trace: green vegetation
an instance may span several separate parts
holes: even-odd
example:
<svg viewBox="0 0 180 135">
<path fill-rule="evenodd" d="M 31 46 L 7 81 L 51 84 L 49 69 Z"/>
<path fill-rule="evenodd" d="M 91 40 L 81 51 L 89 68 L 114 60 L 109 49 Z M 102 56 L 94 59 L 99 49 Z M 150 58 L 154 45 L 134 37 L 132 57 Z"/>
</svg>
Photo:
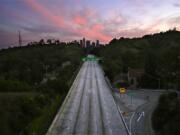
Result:
<svg viewBox="0 0 180 135">
<path fill-rule="evenodd" d="M 0 130 L 2 135 L 16 135 L 20 134 L 31 135 L 37 134 L 38 135 L 44 135 L 52 121 L 56 113 L 64 99 L 76 75 L 81 64 L 81 59 L 84 55 L 82 49 L 75 43 L 71 43 L 67 44 L 56 41 L 54 43 L 49 39 L 46 45 L 42 39 L 39 43 L 37 42 L 32 43 L 27 46 L 23 47 L 17 47 L 6 49 L 2 49 L 0 52 L 0 119 L 1 123 Z"/>
<path fill-rule="evenodd" d="M 113 82 L 118 74 L 122 73 L 126 75 L 129 69 L 144 69 L 144 75 L 138 80 L 139 84 L 139 87 L 144 88 L 159 88 L 159 83 L 161 88 L 168 89 L 175 89 L 180 90 L 180 32 L 173 30 L 169 30 L 169 31 L 152 35 L 147 35 L 141 38 L 136 38 L 130 39 L 126 38 L 114 39 L 106 46 L 99 50 L 98 55 L 103 58 L 102 65 L 104 69 L 106 74 L 110 79 Z M 152 119 L 152 123 L 157 135 L 179 135 L 180 133 L 179 124 L 180 126 L 180 99 L 176 93 L 171 93 L 160 96 L 158 105 L 153 114 Z M 120 87 L 117 83 L 115 87 Z"/>
<path fill-rule="evenodd" d="M 153 128 L 154 128 L 157 134 L 158 135 L 179 135 L 180 133 L 180 127 L 179 129 L 180 121 L 180 99 L 177 95 L 177 93 L 173 92 L 172 93 L 161 95 L 160 99 L 159 97 L 159 101 L 158 105 L 153 114 L 152 119 Z"/>
<path fill-rule="evenodd" d="M 139 87 L 148 88 L 159 88 L 159 81 L 161 88 L 169 88 L 180 89 L 180 51 L 180 32 L 173 30 L 169 30 L 169 31 L 152 35 L 147 35 L 141 38 L 135 38 L 131 39 L 127 38 L 114 39 L 106 46 L 101 49 L 98 54 L 102 58 L 103 62 L 102 64 L 106 74 L 110 79 L 112 82 L 116 76 L 121 73 L 127 73 L 129 69 L 140 69 L 144 70 L 144 74 L 139 81 Z"/>
<path fill-rule="evenodd" d="M 34 42 L 24 47 L 17 47 L 0 50 L 0 120 L 2 124 L 0 130 L 2 135 L 35 135 L 33 134 L 44 135 L 52 121 L 54 116 L 64 99 L 81 64 L 81 60 L 84 56 L 83 51 L 76 42 L 68 43 L 68 44 L 50 40 L 49 39 L 45 45 L 44 39 L 39 42 Z M 145 88 L 159 88 L 159 83 L 161 88 L 167 88 L 180 89 L 180 32 L 173 30 L 152 35 L 147 35 L 141 38 L 135 38 L 131 39 L 127 38 L 113 39 L 106 47 L 83 49 L 87 52 L 98 55 L 99 59 L 102 64 L 106 74 L 110 79 L 113 82 L 117 75 L 121 73 L 126 74 L 131 69 L 143 69 L 144 73 L 138 81 L 138 86 Z M 160 98 L 159 103 L 153 115 L 153 125 L 158 134 L 166 135 L 172 131 L 173 135 L 179 134 L 178 126 L 180 119 L 179 115 L 180 113 L 180 101 L 176 94 L 165 94 Z M 119 88 L 120 83 L 115 83 Z M 91 58 L 87 60 L 93 60 L 96 58 Z"/>
<path fill-rule="evenodd" d="M 0 92 L 22 92 L 26 91 L 27 92 L 32 90 L 33 88 L 30 87 L 27 83 L 19 81 L 20 80 L 10 80 L 0 79 Z"/>
</svg>

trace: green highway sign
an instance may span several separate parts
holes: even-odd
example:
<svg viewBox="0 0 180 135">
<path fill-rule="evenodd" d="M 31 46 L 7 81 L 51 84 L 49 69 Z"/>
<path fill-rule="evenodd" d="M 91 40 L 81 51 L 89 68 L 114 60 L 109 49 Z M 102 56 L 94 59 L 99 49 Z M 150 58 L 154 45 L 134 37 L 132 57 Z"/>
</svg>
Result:
<svg viewBox="0 0 180 135">
<path fill-rule="evenodd" d="M 86 57 L 82 58 L 82 61 L 98 61 L 101 60 L 93 55 L 89 55 Z"/>
</svg>

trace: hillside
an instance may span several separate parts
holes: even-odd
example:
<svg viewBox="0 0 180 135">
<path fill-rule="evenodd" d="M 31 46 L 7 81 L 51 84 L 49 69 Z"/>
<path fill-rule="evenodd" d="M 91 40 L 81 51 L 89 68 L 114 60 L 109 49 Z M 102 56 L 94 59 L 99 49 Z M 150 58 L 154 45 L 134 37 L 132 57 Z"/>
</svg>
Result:
<svg viewBox="0 0 180 135">
<path fill-rule="evenodd" d="M 144 70 L 144 75 L 139 78 L 138 83 L 138 87 L 145 88 L 169 88 L 180 89 L 180 83 L 178 83 L 180 80 L 180 32 L 175 30 L 170 30 L 163 33 L 163 32 L 151 35 L 147 35 L 141 38 L 135 38 L 131 39 L 127 38 L 114 39 L 106 46 L 99 51 L 99 56 L 102 57 L 104 70 L 112 82 L 113 82 L 117 75 L 121 73 L 127 73 L 129 69 L 140 69 Z"/>
<path fill-rule="evenodd" d="M 83 56 L 83 52 L 81 48 L 77 45 L 72 43 L 67 45 L 58 42 L 57 44 L 50 43 L 46 44 L 41 42 L 22 47 L 17 47 L 6 49 L 0 50 L 0 117 L 1 125 L 0 130 L 2 135 L 14 135 L 23 134 L 30 135 L 34 134 L 43 135 L 47 130 L 53 118 L 64 99 L 79 68 L 81 64 L 81 57 Z"/>
<path fill-rule="evenodd" d="M 102 59 L 102 65 L 104 69 L 106 74 L 110 79 L 113 84 L 118 79 L 122 81 L 122 75 L 128 76 L 131 71 L 137 71 L 140 69 L 145 73 L 137 79 L 138 83 L 137 88 L 164 89 L 173 89 L 180 90 L 180 32 L 175 30 L 171 30 L 163 33 L 159 33 L 151 35 L 147 35 L 141 38 L 136 38 L 130 39 L 126 38 L 114 39 L 106 46 L 101 49 L 98 54 Z M 179 126 L 180 120 L 179 121 L 180 115 L 180 99 L 177 93 L 170 92 L 162 95 L 159 99 L 157 106 L 154 111 L 152 117 L 152 125 L 157 135 L 176 135 L 180 134 Z M 126 80 L 130 87 L 132 81 Z M 115 86 L 122 87 L 122 83 L 117 85 Z M 121 77 L 117 78 L 120 73 Z"/>
<path fill-rule="evenodd" d="M 35 134 L 44 135 L 52 121 L 52 120 L 65 97 L 81 65 L 81 59 L 84 55 L 83 49 L 79 47 L 77 43 L 68 43 L 68 44 L 57 42 L 53 43 L 49 40 L 46 44 L 42 39 L 40 42 L 35 42 L 23 47 L 17 47 L 0 50 L 0 120 L 2 124 L 0 128 L 1 134 L 10 135 L 15 135 L 22 134 L 31 135 Z M 85 52 L 90 52 L 99 56 L 102 60 L 102 65 L 105 72 L 113 84 L 118 78 L 119 74 L 127 75 L 130 70 L 137 70 L 141 69 L 145 73 L 137 79 L 138 83 L 137 88 L 149 88 L 180 89 L 180 32 L 173 30 L 165 32 L 151 35 L 147 35 L 141 38 L 135 38 L 131 39 L 127 38 L 114 39 L 106 46 L 98 48 L 88 48 L 84 49 Z M 160 102 L 154 114 L 154 119 L 155 121 L 156 117 L 162 116 L 161 106 Z M 162 133 L 165 132 L 164 127 L 169 125 L 168 120 L 166 121 L 159 121 L 166 125 L 156 132 Z M 179 105 L 179 99 L 173 101 L 173 104 Z M 159 123 L 154 121 L 154 125 L 155 129 Z M 175 106 L 173 106 L 174 110 L 179 109 Z M 173 111 L 166 108 L 167 112 Z M 129 86 L 131 82 L 127 81 Z M 164 119 L 167 118 L 165 113 Z"/>
</svg>

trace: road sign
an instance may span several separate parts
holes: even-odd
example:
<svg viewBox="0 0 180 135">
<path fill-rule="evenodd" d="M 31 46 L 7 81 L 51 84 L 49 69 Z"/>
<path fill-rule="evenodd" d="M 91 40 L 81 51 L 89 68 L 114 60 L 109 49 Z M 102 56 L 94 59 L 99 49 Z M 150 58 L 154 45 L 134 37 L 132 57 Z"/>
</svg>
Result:
<svg viewBox="0 0 180 135">
<path fill-rule="evenodd" d="M 126 89 L 125 88 L 121 88 L 120 87 L 119 92 L 122 94 L 126 93 Z"/>
<path fill-rule="evenodd" d="M 86 58 L 82 58 L 82 61 L 86 61 Z"/>
<path fill-rule="evenodd" d="M 99 58 L 98 58 L 93 55 L 89 55 L 86 57 L 82 58 L 82 60 L 83 62 L 88 61 L 99 61 Z"/>
</svg>

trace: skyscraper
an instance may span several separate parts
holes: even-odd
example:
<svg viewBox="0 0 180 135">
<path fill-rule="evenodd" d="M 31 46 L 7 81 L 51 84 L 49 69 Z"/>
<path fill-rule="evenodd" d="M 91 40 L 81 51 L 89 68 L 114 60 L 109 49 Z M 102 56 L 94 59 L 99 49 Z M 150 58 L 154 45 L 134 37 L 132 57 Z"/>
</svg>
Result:
<svg viewBox="0 0 180 135">
<path fill-rule="evenodd" d="M 88 47 L 88 49 L 91 45 L 91 44 L 90 40 L 87 40 L 86 43 L 86 47 Z"/>
<path fill-rule="evenodd" d="M 92 42 L 92 47 L 96 47 L 96 46 L 95 42 Z"/>
<path fill-rule="evenodd" d="M 99 40 L 96 40 L 96 47 L 99 47 Z"/>
<path fill-rule="evenodd" d="M 83 44 L 83 40 L 80 40 L 80 47 L 84 48 L 82 47 L 84 47 Z"/>
<path fill-rule="evenodd" d="M 86 41 L 84 37 L 83 40 L 83 47 L 86 48 Z"/>
</svg>

